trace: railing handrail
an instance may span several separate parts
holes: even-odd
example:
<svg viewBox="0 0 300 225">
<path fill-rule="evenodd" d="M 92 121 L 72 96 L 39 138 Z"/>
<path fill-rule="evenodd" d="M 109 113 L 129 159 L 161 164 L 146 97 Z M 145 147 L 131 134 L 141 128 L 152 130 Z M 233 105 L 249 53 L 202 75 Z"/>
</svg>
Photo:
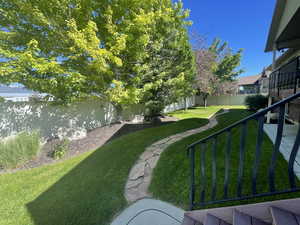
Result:
<svg viewBox="0 0 300 225">
<path fill-rule="evenodd" d="M 282 64 L 279 68 L 275 68 L 277 69 L 273 71 L 272 72 L 271 74 L 275 73 L 279 71 L 279 73 L 281 69 L 290 64 L 298 60 L 300 60 L 300 56 L 296 56 L 296 57 L 291 59 L 286 63 L 283 65 Z"/>
<path fill-rule="evenodd" d="M 296 93 L 296 94 L 286 98 L 276 103 L 269 107 L 255 113 L 239 121 L 234 123 L 231 125 L 211 135 L 196 142 L 195 142 L 188 146 L 188 150 L 201 143 L 205 143 L 208 140 L 223 133 L 248 121 L 252 119 L 255 119 L 261 116 L 263 116 L 274 109 L 278 107 L 296 99 L 300 97 L 300 92 Z"/>
<path fill-rule="evenodd" d="M 278 188 L 275 181 L 277 170 L 276 163 L 283 137 L 286 106 L 288 103 L 300 97 L 300 92 L 297 93 L 278 102 L 223 129 L 201 140 L 196 142 L 189 146 L 188 150 L 190 161 L 190 210 L 197 206 L 203 206 L 211 204 L 255 198 L 259 197 L 277 195 L 287 193 L 299 192 L 300 188 L 297 184 L 294 168 L 295 161 L 299 151 L 300 143 L 300 127 L 298 130 L 288 161 L 288 175 L 289 187 L 282 189 Z M 264 136 L 264 127 L 265 117 L 271 110 L 279 108 L 278 121 L 276 135 L 274 142 L 273 151 L 271 152 L 266 181 L 268 181 L 269 190 L 263 190 L 258 186 L 259 168 L 262 156 Z M 254 156 L 252 164 L 247 166 L 252 171 L 250 176 L 251 186 L 251 192 L 243 193 L 244 179 L 246 167 L 245 160 L 246 152 L 247 127 L 250 121 L 257 122 L 257 129 L 255 151 L 250 153 Z M 233 128 L 240 129 L 239 143 L 238 162 L 234 168 L 237 174 L 237 182 L 233 185 L 237 185 L 236 196 L 229 194 L 228 190 L 230 183 L 230 172 L 232 169 L 230 163 L 232 148 Z M 227 133 L 225 145 L 221 148 L 225 157 L 223 158 L 225 167 L 224 172 L 223 197 L 218 197 L 217 188 L 218 190 L 217 175 L 217 156 L 219 136 L 226 132 Z M 208 177 L 206 174 L 206 167 L 205 156 L 208 149 L 211 149 L 211 160 L 209 165 L 211 173 L 209 179 L 211 179 L 211 185 L 210 200 L 205 200 L 208 196 L 206 195 L 208 186 L 206 180 Z M 196 188 L 201 189 L 197 195 Z M 201 172 L 195 174 L 196 169 Z M 200 156 L 199 161 L 195 160 Z M 199 147 L 195 148 L 195 145 L 199 145 Z M 199 175 L 200 179 L 195 177 Z M 197 179 L 199 183 L 194 182 Z M 195 155 L 197 150 L 198 155 Z M 195 166 L 196 161 L 198 165 Z M 196 200 L 196 195 L 198 196 Z"/>
</svg>

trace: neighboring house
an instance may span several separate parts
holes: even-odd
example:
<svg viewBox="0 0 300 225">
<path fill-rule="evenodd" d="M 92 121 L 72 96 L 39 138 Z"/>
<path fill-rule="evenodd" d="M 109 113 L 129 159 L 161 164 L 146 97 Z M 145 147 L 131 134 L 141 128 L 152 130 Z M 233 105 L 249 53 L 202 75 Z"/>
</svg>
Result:
<svg viewBox="0 0 300 225">
<path fill-rule="evenodd" d="M 16 87 L 4 86 L 0 86 L 0 97 L 4 98 L 6 101 L 19 102 L 25 102 L 30 100 L 30 98 L 35 96 L 39 96 L 39 93 L 32 91 L 22 87 Z"/>
<path fill-rule="evenodd" d="M 255 94 L 259 93 L 259 80 L 261 76 L 262 75 L 253 75 L 255 76 L 251 76 L 239 77 L 238 80 L 238 94 Z"/>
<path fill-rule="evenodd" d="M 238 80 L 238 89 L 237 93 L 240 94 L 268 94 L 269 84 L 269 77 L 270 71 L 264 70 L 261 74 L 252 76 L 239 77 Z"/>
</svg>

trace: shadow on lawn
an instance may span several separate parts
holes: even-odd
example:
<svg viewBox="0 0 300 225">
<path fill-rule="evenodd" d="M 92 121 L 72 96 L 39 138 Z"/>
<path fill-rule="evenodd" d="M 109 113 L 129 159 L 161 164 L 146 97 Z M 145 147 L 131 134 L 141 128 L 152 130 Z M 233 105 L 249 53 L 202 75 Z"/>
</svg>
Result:
<svg viewBox="0 0 300 225">
<path fill-rule="evenodd" d="M 106 157 L 104 161 L 99 159 L 105 157 L 105 155 L 101 153 L 101 149 L 93 153 L 79 164 L 33 201 L 28 204 L 27 208 L 30 213 L 35 225 L 89 225 L 103 224 L 100 220 L 106 217 L 104 214 L 110 214 L 109 211 L 117 210 L 114 201 L 119 202 L 118 207 L 124 206 L 125 202 L 118 186 L 124 177 L 124 174 L 121 170 L 125 169 L 120 162 L 120 175 L 105 179 L 103 176 L 111 177 L 111 172 L 116 165 L 116 162 L 113 162 L 112 155 L 108 154 L 111 157 Z M 106 163 L 106 169 L 104 167 Z"/>
<path fill-rule="evenodd" d="M 118 131 L 114 133 L 110 139 L 105 142 L 107 143 L 115 139 L 127 134 L 138 131 L 148 128 L 157 127 L 165 125 L 172 123 L 174 123 L 174 121 L 167 121 L 169 122 L 151 123 L 147 123 L 129 124 L 124 124 Z"/>
<path fill-rule="evenodd" d="M 127 177 L 132 166 L 147 145 L 157 141 L 157 137 L 165 137 L 175 133 L 174 129 L 181 130 L 178 132 L 183 132 L 183 127 L 188 127 L 195 128 L 195 124 L 208 122 L 207 120 L 197 119 L 187 119 L 156 128 L 151 128 L 138 132 L 133 133 L 114 140 L 92 153 L 85 159 L 72 169 L 47 190 L 39 195 L 36 199 L 26 205 L 29 212 L 35 225 L 106 225 L 108 221 L 112 218 L 114 214 L 122 210 L 127 204 L 123 196 L 123 192 Z M 62 174 L 68 169 L 61 167 Z M 49 171 L 51 176 L 51 167 Z"/>
</svg>

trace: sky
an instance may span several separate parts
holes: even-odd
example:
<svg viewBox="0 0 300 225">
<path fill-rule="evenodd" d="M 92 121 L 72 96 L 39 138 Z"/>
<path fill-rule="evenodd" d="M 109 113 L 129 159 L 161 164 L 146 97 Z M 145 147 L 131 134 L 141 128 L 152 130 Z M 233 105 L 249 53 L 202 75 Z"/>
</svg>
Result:
<svg viewBox="0 0 300 225">
<path fill-rule="evenodd" d="M 184 4 L 184 8 L 191 9 L 190 20 L 194 21 L 190 30 L 192 30 L 203 35 L 207 40 L 207 44 L 210 44 L 213 39 L 217 37 L 224 41 L 227 41 L 233 50 L 244 49 L 241 67 L 245 72 L 240 76 L 256 75 L 262 72 L 263 68 L 271 64 L 272 60 L 272 53 L 265 53 L 264 50 L 276 0 L 219 0 L 215 1 L 211 0 L 182 0 Z"/>
<path fill-rule="evenodd" d="M 215 36 L 216 37 L 228 42 L 230 47 L 234 50 L 244 49 L 243 57 L 241 67 L 245 72 L 240 76 L 256 75 L 262 72 L 263 68 L 271 64 L 272 60 L 272 53 L 265 53 L 264 51 L 275 5 L 275 0 L 220 0 L 216 1 L 210 0 L 183 0 L 184 8 L 191 9 L 190 19 L 194 22 L 190 29 L 205 36 L 209 45 Z"/>
</svg>

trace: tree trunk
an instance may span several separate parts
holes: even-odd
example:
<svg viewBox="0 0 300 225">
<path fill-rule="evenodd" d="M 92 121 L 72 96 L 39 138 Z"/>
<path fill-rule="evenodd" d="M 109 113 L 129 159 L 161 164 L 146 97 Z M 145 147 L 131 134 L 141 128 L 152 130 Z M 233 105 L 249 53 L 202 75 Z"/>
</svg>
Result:
<svg viewBox="0 0 300 225">
<path fill-rule="evenodd" d="M 114 105 L 116 110 L 117 122 L 122 122 L 122 117 L 123 107 L 121 105 L 117 104 L 115 105 Z"/>
<path fill-rule="evenodd" d="M 187 97 L 185 97 L 184 100 L 185 108 L 185 112 L 188 108 L 187 103 Z"/>
<path fill-rule="evenodd" d="M 207 108 L 207 98 L 206 94 L 203 98 L 204 104 L 204 108 Z"/>
</svg>

